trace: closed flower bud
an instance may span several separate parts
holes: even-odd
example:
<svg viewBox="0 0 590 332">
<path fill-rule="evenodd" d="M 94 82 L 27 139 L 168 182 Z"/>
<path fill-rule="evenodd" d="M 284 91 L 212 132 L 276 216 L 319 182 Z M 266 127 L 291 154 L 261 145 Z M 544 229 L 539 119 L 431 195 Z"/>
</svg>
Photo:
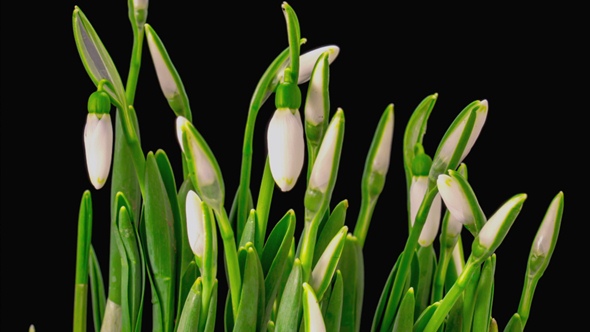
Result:
<svg viewBox="0 0 590 332">
<path fill-rule="evenodd" d="M 268 153 L 271 173 L 276 183 L 280 188 L 284 192 L 290 191 L 295 185 L 303 167 L 305 147 L 303 127 L 299 109 L 279 108 L 275 112 L 269 124 L 267 134 Z"/>
<path fill-rule="evenodd" d="M 189 244 L 195 256 L 202 260 L 204 251 L 205 233 L 204 219 L 202 206 L 202 202 L 198 195 L 194 191 L 190 190 L 187 194 L 186 199 L 186 224 Z"/>
<path fill-rule="evenodd" d="M 421 246 L 428 246 L 433 242 L 439 229 L 441 216 L 441 198 L 440 194 L 437 194 L 433 201 L 425 223 L 422 230 L 418 241 Z M 411 224 L 413 227 L 417 213 L 428 190 L 428 176 L 413 176 L 410 188 L 410 202 Z"/>
<path fill-rule="evenodd" d="M 87 120 L 84 131 L 84 141 L 87 166 L 89 177 L 93 185 L 97 190 L 102 188 L 108 178 L 110 170 L 112 156 L 113 136 L 113 132 L 110 114 L 106 114 L 88 113 Z"/>
</svg>

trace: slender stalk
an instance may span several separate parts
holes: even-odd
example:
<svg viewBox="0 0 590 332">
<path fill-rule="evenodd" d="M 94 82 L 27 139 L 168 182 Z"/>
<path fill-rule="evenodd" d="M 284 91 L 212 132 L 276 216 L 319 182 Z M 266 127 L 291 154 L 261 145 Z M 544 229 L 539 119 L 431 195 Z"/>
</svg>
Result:
<svg viewBox="0 0 590 332">
<path fill-rule="evenodd" d="M 92 225 L 92 208 L 90 192 L 86 190 L 83 195 L 80 207 L 78 225 L 78 233 L 76 259 L 75 288 L 74 302 L 73 329 L 74 332 L 85 332 L 87 324 L 87 307 L 88 285 L 88 275 L 89 277 L 88 267 L 90 259 L 89 255 L 91 243 Z"/>
<path fill-rule="evenodd" d="M 227 273 L 229 280 L 229 285 L 232 302 L 232 307 L 234 318 L 237 316 L 239 306 L 241 286 L 241 276 L 234 233 L 227 214 L 224 208 L 219 208 L 214 210 L 218 220 L 219 224 L 220 233 L 223 243 L 227 267 Z"/>
<path fill-rule="evenodd" d="M 269 158 L 267 156 L 258 198 L 256 209 L 256 221 L 257 225 L 255 235 L 255 243 L 257 252 L 261 255 L 264 245 L 268 220 L 268 216 L 274 190 L 275 183 L 270 170 Z"/>
<path fill-rule="evenodd" d="M 372 198 L 367 195 L 363 195 L 361 199 L 361 204 L 359 213 L 356 224 L 354 230 L 354 235 L 358 240 L 359 245 L 362 249 L 364 244 L 368 231 L 375 206 L 376 206 L 377 200 L 376 198 Z"/>
</svg>

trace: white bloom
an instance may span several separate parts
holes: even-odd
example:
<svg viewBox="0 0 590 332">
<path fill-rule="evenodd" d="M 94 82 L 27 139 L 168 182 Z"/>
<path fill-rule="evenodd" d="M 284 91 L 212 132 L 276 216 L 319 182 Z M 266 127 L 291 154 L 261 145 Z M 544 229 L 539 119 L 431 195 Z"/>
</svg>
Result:
<svg viewBox="0 0 590 332">
<path fill-rule="evenodd" d="M 421 246 L 428 246 L 433 242 L 439 229 L 441 216 L 441 198 L 439 194 L 437 194 L 434 199 L 431 206 L 425 223 L 422 230 L 418 241 Z M 416 215 L 428 190 L 428 176 L 414 176 L 410 188 L 410 202 L 411 224 L 413 226 L 415 222 Z"/>
<path fill-rule="evenodd" d="M 318 59 L 324 52 L 328 51 L 329 53 L 328 61 L 330 65 L 335 59 L 338 55 L 340 50 L 338 46 L 334 45 L 329 45 L 320 47 L 300 55 L 299 60 L 299 71 L 298 80 L 297 84 L 305 83 L 310 80 L 312 73 L 314 67 Z M 281 81 L 284 75 L 284 69 L 290 65 L 290 60 L 287 60 L 283 65 L 283 69 L 279 71 L 277 76 L 278 80 L 276 81 Z"/>
<path fill-rule="evenodd" d="M 548 254 L 550 250 L 555 232 L 556 232 L 556 221 L 561 218 L 561 210 L 563 202 L 563 194 L 559 193 L 552 201 L 546 213 L 539 229 L 535 237 L 533 244 L 533 251 L 539 256 L 544 256 Z"/>
<path fill-rule="evenodd" d="M 189 244 L 194 254 L 199 257 L 202 257 L 204 252 L 205 232 L 203 211 L 201 203 L 202 202 L 198 195 L 192 190 L 187 193 L 186 200 L 186 224 Z"/>
<path fill-rule="evenodd" d="M 503 204 L 486 223 L 478 235 L 479 243 L 483 248 L 489 249 L 500 243 L 503 239 L 507 232 L 507 229 L 503 230 L 506 226 L 510 227 L 514 221 L 515 217 L 511 215 L 515 212 L 517 208 L 519 212 L 523 202 L 526 198 L 526 194 L 521 194 L 513 197 Z"/>
<path fill-rule="evenodd" d="M 151 29 L 146 29 L 146 37 L 149 49 L 159 82 L 162 91 L 164 95 L 168 100 L 173 99 L 177 95 L 179 95 L 179 89 L 170 69 L 162 53 L 166 51 L 159 48 L 163 47 L 160 43 L 159 39 Z"/>
<path fill-rule="evenodd" d="M 276 183 L 280 188 L 284 192 L 291 190 L 297 181 L 303 167 L 305 147 L 303 126 L 299 110 L 294 110 L 286 108 L 279 108 L 275 112 L 269 124 L 267 134 L 268 153 L 271 173 Z"/>
<path fill-rule="evenodd" d="M 462 224 L 467 225 L 474 223 L 475 218 L 474 216 L 466 195 L 458 181 L 454 178 L 445 174 L 440 174 L 437 179 L 437 186 L 440 194 L 447 208 L 454 219 Z"/>
<path fill-rule="evenodd" d="M 101 189 L 104 185 L 109 175 L 112 156 L 113 132 L 110 114 L 103 114 L 99 117 L 96 113 L 88 113 L 87 120 L 84 131 L 84 141 L 86 156 L 87 167 L 90 179 L 93 185 L 97 189 Z"/>
<path fill-rule="evenodd" d="M 343 112 L 340 108 L 335 114 L 327 129 L 326 134 L 323 139 L 310 175 L 309 184 L 309 188 L 325 193 L 332 174 L 332 169 L 334 165 L 336 149 L 339 137 L 343 128 L 342 124 L 344 120 Z"/>
</svg>

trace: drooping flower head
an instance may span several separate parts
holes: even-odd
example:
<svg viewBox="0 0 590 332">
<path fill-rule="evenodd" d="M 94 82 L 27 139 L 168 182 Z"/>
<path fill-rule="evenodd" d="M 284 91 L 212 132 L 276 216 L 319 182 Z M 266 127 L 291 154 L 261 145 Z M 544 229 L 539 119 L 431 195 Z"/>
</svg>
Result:
<svg viewBox="0 0 590 332">
<path fill-rule="evenodd" d="M 90 97 L 88 103 L 88 112 L 87 119 L 84 131 L 84 143 L 86 155 L 86 160 L 89 177 L 93 185 L 97 190 L 102 188 L 106 182 L 109 176 L 112 157 L 113 139 L 113 132 L 111 118 L 109 113 L 110 109 L 110 97 L 103 91 L 96 91 Z"/>
</svg>

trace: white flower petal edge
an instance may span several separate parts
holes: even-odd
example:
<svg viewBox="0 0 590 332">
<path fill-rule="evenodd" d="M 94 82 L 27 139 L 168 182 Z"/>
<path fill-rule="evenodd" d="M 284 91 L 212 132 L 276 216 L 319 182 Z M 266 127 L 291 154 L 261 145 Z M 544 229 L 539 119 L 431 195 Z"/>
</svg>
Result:
<svg viewBox="0 0 590 332">
<path fill-rule="evenodd" d="M 186 220 L 187 232 L 189 244 L 194 254 L 199 257 L 203 257 L 204 251 L 205 234 L 204 225 L 204 218 L 201 204 L 202 202 L 198 195 L 192 189 L 187 193 L 186 200 Z"/>
<path fill-rule="evenodd" d="M 447 208 L 455 219 L 459 222 L 465 225 L 468 225 L 474 222 L 474 217 L 470 207 L 466 196 L 457 180 L 446 174 L 440 174 L 437 179 L 437 186 L 440 194 Z"/>
<path fill-rule="evenodd" d="M 90 180 L 93 185 L 97 190 L 102 188 L 109 176 L 112 157 L 113 132 L 110 114 L 103 114 L 99 120 L 96 113 L 88 113 L 87 120 L 84 131 L 84 141 L 86 156 L 87 167 Z"/>
<path fill-rule="evenodd" d="M 151 55 L 160 85 L 162 91 L 164 95 L 167 99 L 173 99 L 174 96 L 179 94 L 179 90 L 177 85 L 163 57 L 155 39 L 155 35 L 151 34 L 148 28 L 146 35 L 148 43 L 149 50 Z"/>
<path fill-rule="evenodd" d="M 305 148 L 303 126 L 299 110 L 293 110 L 285 108 L 281 108 L 276 110 L 269 124 L 267 134 L 268 153 L 271 172 L 276 183 L 280 188 L 284 192 L 290 191 L 295 185 L 303 167 Z"/>
</svg>

